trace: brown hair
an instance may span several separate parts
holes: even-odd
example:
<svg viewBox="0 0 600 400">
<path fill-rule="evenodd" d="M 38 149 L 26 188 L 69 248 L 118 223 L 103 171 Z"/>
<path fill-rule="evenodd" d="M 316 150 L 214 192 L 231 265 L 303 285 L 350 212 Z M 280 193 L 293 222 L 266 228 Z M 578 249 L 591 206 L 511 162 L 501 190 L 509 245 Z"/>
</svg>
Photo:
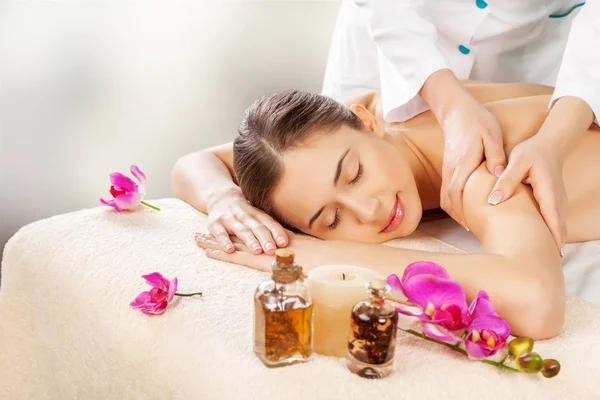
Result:
<svg viewBox="0 0 600 400">
<path fill-rule="evenodd" d="M 361 120 L 344 105 L 328 97 L 298 90 L 286 90 L 261 97 L 247 109 L 238 130 L 238 136 L 233 143 L 233 164 L 238 183 L 247 200 L 255 207 L 270 215 L 288 228 L 292 228 L 291 224 L 280 216 L 274 208 L 271 197 L 274 189 L 283 174 L 282 155 L 287 151 L 302 144 L 310 135 L 317 132 L 328 133 L 344 125 L 359 130 L 363 127 Z"/>
</svg>

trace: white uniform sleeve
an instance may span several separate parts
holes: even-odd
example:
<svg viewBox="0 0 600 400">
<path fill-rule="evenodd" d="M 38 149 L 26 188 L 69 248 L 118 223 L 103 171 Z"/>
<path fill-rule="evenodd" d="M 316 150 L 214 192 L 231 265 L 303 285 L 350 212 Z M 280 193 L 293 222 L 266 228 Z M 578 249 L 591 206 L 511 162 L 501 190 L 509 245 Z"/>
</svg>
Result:
<svg viewBox="0 0 600 400">
<path fill-rule="evenodd" d="M 352 0 L 360 9 L 367 22 L 370 33 L 377 46 L 381 83 L 381 90 L 384 120 L 389 121 L 404 121 L 428 109 L 427 104 L 417 95 L 424 83 L 431 74 L 441 69 L 449 68 L 449 64 L 436 44 L 437 38 L 436 28 L 418 14 L 411 0 Z"/>
<path fill-rule="evenodd" d="M 557 79 L 555 91 L 551 100 L 550 107 L 560 98 L 566 96 L 578 97 L 587 102 L 593 111 L 596 125 L 600 116 L 600 0 L 588 0 L 573 21 L 567 44 Z"/>
</svg>

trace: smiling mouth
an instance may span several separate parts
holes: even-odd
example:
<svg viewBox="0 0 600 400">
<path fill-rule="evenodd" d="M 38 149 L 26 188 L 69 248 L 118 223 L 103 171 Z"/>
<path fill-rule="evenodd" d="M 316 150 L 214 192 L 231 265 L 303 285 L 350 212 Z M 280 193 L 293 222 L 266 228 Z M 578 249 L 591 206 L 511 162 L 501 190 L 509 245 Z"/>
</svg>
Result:
<svg viewBox="0 0 600 400">
<path fill-rule="evenodd" d="M 396 199 L 394 203 L 387 219 L 380 233 L 387 233 L 395 231 L 399 227 L 403 220 L 404 216 L 404 206 L 399 196 L 396 194 Z"/>
</svg>

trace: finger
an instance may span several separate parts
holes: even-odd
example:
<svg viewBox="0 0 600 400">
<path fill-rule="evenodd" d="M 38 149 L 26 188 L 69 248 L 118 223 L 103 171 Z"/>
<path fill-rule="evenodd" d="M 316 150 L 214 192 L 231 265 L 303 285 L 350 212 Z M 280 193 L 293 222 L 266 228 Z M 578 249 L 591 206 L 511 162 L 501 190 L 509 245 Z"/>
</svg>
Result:
<svg viewBox="0 0 600 400">
<path fill-rule="evenodd" d="M 463 206 L 463 198 L 464 188 L 469 177 L 478 166 L 478 162 L 475 162 L 470 165 L 458 166 L 451 181 L 450 188 L 448 192 L 449 200 L 454 214 L 454 218 L 468 231 L 469 231 L 464 215 Z"/>
<path fill-rule="evenodd" d="M 236 237 L 232 237 L 232 239 L 231 239 L 235 247 L 235 250 L 238 251 L 242 251 L 250 253 L 253 253 L 253 251 L 246 246 L 240 239 Z"/>
<path fill-rule="evenodd" d="M 198 247 L 205 249 L 222 250 L 222 249 L 219 243 L 215 240 L 202 235 L 197 234 L 195 237 L 195 241 Z"/>
<path fill-rule="evenodd" d="M 220 245 L 222 249 L 223 249 L 227 252 L 234 252 L 234 247 L 231 241 L 228 233 L 225 227 L 221 223 L 217 222 L 214 222 L 209 225 L 208 230 L 215 238 Z"/>
<path fill-rule="evenodd" d="M 450 183 L 456 166 L 444 165 L 442 173 L 442 182 L 440 190 L 440 207 L 454 219 L 456 220 L 454 213 L 452 209 L 451 204 L 449 197 L 449 193 Z"/>
<path fill-rule="evenodd" d="M 236 215 L 236 217 L 244 226 L 249 228 L 252 232 L 253 236 L 259 241 L 260 245 L 264 251 L 268 254 L 274 254 L 277 247 L 274 240 L 270 230 L 262 223 L 258 220 L 253 217 L 250 213 L 243 212 Z"/>
<path fill-rule="evenodd" d="M 484 151 L 486 162 L 486 166 L 489 172 L 495 176 L 500 177 L 504 171 L 506 166 L 506 155 L 504 150 L 501 132 L 498 129 L 498 132 L 491 132 L 482 136 L 483 140 Z"/>
<path fill-rule="evenodd" d="M 488 199 L 488 203 L 492 205 L 497 205 L 511 197 L 529 172 L 529 166 L 521 162 L 517 159 L 509 161 L 507 167 L 498 180 L 492 190 Z"/>
<path fill-rule="evenodd" d="M 534 196 L 540 207 L 540 212 L 554 239 L 561 256 L 564 255 L 564 244 L 566 240 L 566 221 L 564 217 L 563 209 L 560 205 L 560 201 L 557 196 L 552 184 L 548 183 L 539 183 L 534 188 Z"/>
<path fill-rule="evenodd" d="M 206 254 L 209 258 L 246 266 L 264 272 L 269 272 L 271 268 L 272 256 L 262 254 L 258 255 L 244 252 L 227 253 L 220 250 L 207 250 Z"/>
<path fill-rule="evenodd" d="M 281 226 L 278 222 L 268 215 L 262 212 L 255 218 L 264 225 L 270 232 L 272 237 L 275 238 L 275 241 L 278 247 L 286 247 L 289 243 L 289 238 L 287 234 L 286 229 Z"/>
<path fill-rule="evenodd" d="M 262 252 L 262 248 L 261 244 L 251 228 L 246 225 L 242 222 L 231 216 L 231 219 L 228 223 L 229 231 L 238 238 L 255 254 L 259 254 Z"/>
</svg>

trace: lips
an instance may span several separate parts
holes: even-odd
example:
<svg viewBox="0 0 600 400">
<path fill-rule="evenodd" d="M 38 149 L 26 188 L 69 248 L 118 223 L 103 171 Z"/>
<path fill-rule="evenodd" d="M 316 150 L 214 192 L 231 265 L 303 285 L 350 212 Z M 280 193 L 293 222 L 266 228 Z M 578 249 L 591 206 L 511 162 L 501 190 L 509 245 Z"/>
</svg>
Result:
<svg viewBox="0 0 600 400">
<path fill-rule="evenodd" d="M 404 206 L 399 196 L 396 196 L 396 200 L 391 209 L 388 217 L 380 233 L 387 233 L 395 231 L 399 227 L 403 220 L 404 216 Z"/>
</svg>

